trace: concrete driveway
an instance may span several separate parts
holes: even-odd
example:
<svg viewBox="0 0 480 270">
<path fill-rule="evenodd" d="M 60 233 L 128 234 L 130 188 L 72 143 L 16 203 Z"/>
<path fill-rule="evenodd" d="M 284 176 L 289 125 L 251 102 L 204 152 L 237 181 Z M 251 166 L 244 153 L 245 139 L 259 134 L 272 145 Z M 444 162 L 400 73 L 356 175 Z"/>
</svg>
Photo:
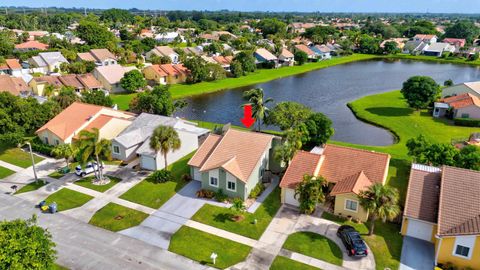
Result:
<svg viewBox="0 0 480 270">
<path fill-rule="evenodd" d="M 401 257 L 401 261 L 399 269 L 402 270 L 431 269 L 435 268 L 434 267 L 434 245 L 429 242 L 415 238 L 404 236 Z"/>
<path fill-rule="evenodd" d="M 118 232 L 120 233 L 135 238 L 164 249 L 168 249 L 171 236 L 182 226 L 206 203 L 213 204 L 219 206 L 227 206 L 226 204 L 202 199 L 196 197 L 196 193 L 201 187 L 201 183 L 198 181 L 191 181 L 155 212 L 141 223 L 140 225 Z"/>
</svg>

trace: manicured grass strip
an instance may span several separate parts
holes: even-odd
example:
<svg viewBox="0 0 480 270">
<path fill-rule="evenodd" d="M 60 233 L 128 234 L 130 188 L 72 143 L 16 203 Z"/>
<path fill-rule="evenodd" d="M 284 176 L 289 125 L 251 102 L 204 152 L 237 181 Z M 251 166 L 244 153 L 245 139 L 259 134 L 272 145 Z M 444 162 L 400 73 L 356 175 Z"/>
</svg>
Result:
<svg viewBox="0 0 480 270">
<path fill-rule="evenodd" d="M 54 172 L 48 175 L 50 177 L 55 179 L 59 179 L 63 177 L 65 174 L 61 173 L 57 171 Z"/>
<path fill-rule="evenodd" d="M 174 163 L 168 166 L 172 174 L 173 181 L 169 181 L 164 183 L 156 183 L 146 179 L 142 181 L 126 192 L 120 198 L 156 209 L 160 207 L 181 189 L 186 183 L 186 182 L 182 180 L 182 175 L 190 173 L 190 169 L 187 163 L 193 155 L 194 151 L 186 156 Z"/>
<path fill-rule="evenodd" d="M 47 204 L 49 204 L 53 202 L 57 202 L 58 211 L 62 211 L 70 209 L 79 207 L 90 201 L 94 197 L 75 191 L 71 190 L 67 188 L 64 188 L 50 195 L 46 200 Z"/>
<path fill-rule="evenodd" d="M 296 261 L 285 257 L 279 256 L 277 256 L 274 260 L 270 268 L 268 269 L 273 270 L 317 270 L 320 269 L 303 263 L 301 263 Z"/>
<path fill-rule="evenodd" d="M 7 168 L 0 166 L 0 179 L 5 178 L 15 173 L 15 172 Z"/>
<path fill-rule="evenodd" d="M 337 265 L 341 266 L 343 261 L 343 257 L 341 249 L 337 245 L 336 243 L 322 235 L 316 233 L 310 232 L 297 232 L 289 236 L 283 246 L 283 248 L 318 259 L 324 261 Z"/>
<path fill-rule="evenodd" d="M 38 182 L 32 182 L 24 186 L 15 193 L 15 194 L 19 194 L 28 192 L 36 190 L 42 187 L 47 184 L 49 183 L 47 182 L 44 183 L 44 181 L 40 179 L 39 178 Z"/>
<path fill-rule="evenodd" d="M 377 222 L 375 225 L 374 235 L 370 236 L 366 235 L 368 232 L 368 223 L 364 224 L 363 223 L 359 224 L 346 221 L 346 220 L 328 213 L 324 212 L 321 217 L 335 222 L 341 225 L 349 225 L 355 227 L 356 230 L 359 231 L 363 238 L 374 255 L 376 264 L 376 270 L 382 270 L 387 268 L 392 269 L 398 269 L 401 253 L 403 239 L 400 233 L 400 224 Z"/>
<path fill-rule="evenodd" d="M 247 212 L 243 213 L 245 219 L 241 221 L 236 222 L 231 219 L 234 214 L 230 209 L 207 204 L 205 204 L 191 219 L 217 228 L 218 228 L 254 239 L 259 239 L 273 218 L 280 207 L 280 188 L 277 187 L 266 199 L 256 211 L 256 212 L 252 214 Z M 256 224 L 254 224 L 254 219 L 258 220 Z"/>
<path fill-rule="evenodd" d="M 148 217 L 148 214 L 132 209 L 114 203 L 110 203 L 105 206 L 96 212 L 89 222 L 91 224 L 115 232 L 119 231 L 135 226 L 139 225 L 142 221 Z"/>
<path fill-rule="evenodd" d="M 432 56 L 420 55 L 401 54 L 398 54 L 394 55 L 388 55 L 384 56 L 384 58 L 391 59 L 404 59 L 420 61 L 425 61 L 443 63 L 457 64 L 468 65 L 479 66 L 480 64 L 480 60 L 478 60 L 472 61 L 462 57 L 451 57 L 445 58 Z"/>
<path fill-rule="evenodd" d="M 15 147 L 12 148 L 8 146 L 0 144 L 0 160 L 15 165 L 19 167 L 26 168 L 32 166 L 31 158 L 29 153 L 26 152 L 19 148 Z M 37 163 L 43 160 L 43 158 L 35 155 L 34 156 L 35 163 Z"/>
<path fill-rule="evenodd" d="M 110 180 L 111 181 L 107 184 L 103 185 L 96 185 L 91 182 L 94 180 L 95 176 L 93 176 L 85 177 L 80 180 L 74 182 L 74 184 L 87 188 L 103 193 L 121 181 L 121 179 L 113 176 L 106 175 Z"/>
<path fill-rule="evenodd" d="M 183 226 L 172 236 L 169 247 L 169 251 L 176 253 L 201 263 L 201 264 L 223 269 L 244 261 L 250 252 L 251 247 L 223 238 L 185 226 Z M 215 265 L 210 257 L 213 252 L 218 254 Z"/>
</svg>

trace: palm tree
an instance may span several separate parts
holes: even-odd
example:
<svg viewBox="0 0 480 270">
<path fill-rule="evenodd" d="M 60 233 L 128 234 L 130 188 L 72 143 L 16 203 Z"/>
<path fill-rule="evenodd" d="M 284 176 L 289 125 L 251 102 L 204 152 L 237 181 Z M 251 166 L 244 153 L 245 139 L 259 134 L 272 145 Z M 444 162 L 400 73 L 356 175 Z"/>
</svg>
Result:
<svg viewBox="0 0 480 270">
<path fill-rule="evenodd" d="M 372 235 L 374 231 L 375 221 L 379 218 L 384 222 L 387 220 L 392 220 L 399 215 L 400 211 L 400 207 L 398 206 L 399 194 L 397 189 L 384 185 L 380 183 L 375 183 L 377 184 L 372 185 L 358 195 L 360 204 L 364 209 L 368 211 L 370 216 L 370 220 L 369 235 Z"/>
<path fill-rule="evenodd" d="M 257 121 L 257 131 L 261 131 L 261 125 L 263 124 L 263 120 L 267 117 L 269 110 L 267 104 L 274 100 L 271 98 L 264 99 L 264 91 L 260 88 L 255 88 L 257 89 L 252 89 L 245 92 L 243 96 L 249 103 L 243 105 L 252 105 L 252 115 Z"/>
<path fill-rule="evenodd" d="M 168 152 L 178 150 L 181 146 L 181 141 L 178 134 L 174 128 L 169 126 L 165 126 L 159 125 L 154 131 L 150 139 L 150 147 L 157 152 L 161 152 L 164 156 L 165 168 L 163 169 L 167 170 L 168 166 L 167 157 Z"/>
<path fill-rule="evenodd" d="M 325 194 L 323 191 L 323 187 L 327 186 L 328 183 L 326 179 L 322 177 L 317 177 L 310 175 L 306 174 L 303 178 L 302 182 L 296 187 L 294 197 L 296 199 L 298 198 L 300 205 L 299 207 L 302 213 L 308 214 L 312 214 L 315 210 L 317 203 L 325 201 Z"/>
<path fill-rule="evenodd" d="M 64 158 L 66 163 L 67 167 L 69 167 L 69 161 L 75 154 L 75 150 L 72 146 L 71 144 L 61 144 L 52 149 L 51 154 L 52 155 L 58 158 Z"/>
<path fill-rule="evenodd" d="M 101 160 L 103 158 L 110 159 L 111 155 L 111 142 L 106 139 L 101 139 L 99 135 L 99 131 L 97 128 L 93 128 L 91 132 L 86 130 L 83 130 L 79 133 L 79 137 L 75 144 L 76 149 L 78 149 L 81 158 L 81 162 L 84 164 L 91 160 L 92 158 L 96 160 L 98 167 L 98 176 L 94 169 L 97 180 L 101 181 L 104 179 L 103 174 L 103 170 Z"/>
</svg>

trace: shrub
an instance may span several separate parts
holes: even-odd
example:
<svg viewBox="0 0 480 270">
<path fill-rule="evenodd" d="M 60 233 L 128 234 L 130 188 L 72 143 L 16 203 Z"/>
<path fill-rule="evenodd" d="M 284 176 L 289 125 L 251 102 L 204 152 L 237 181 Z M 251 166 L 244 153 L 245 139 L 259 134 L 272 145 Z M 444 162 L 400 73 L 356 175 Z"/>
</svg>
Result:
<svg viewBox="0 0 480 270">
<path fill-rule="evenodd" d="M 191 175 L 187 173 L 185 174 L 183 174 L 181 179 L 185 182 L 190 182 L 192 179 Z"/>
<path fill-rule="evenodd" d="M 251 198 L 255 199 L 262 194 L 265 189 L 265 186 L 261 183 L 257 183 L 257 184 L 252 190 L 249 195 L 249 198 Z"/>
<path fill-rule="evenodd" d="M 171 172 L 164 169 L 156 171 L 149 176 L 148 179 L 156 183 L 163 183 L 171 180 L 172 177 Z"/>
<path fill-rule="evenodd" d="M 202 189 L 196 192 L 196 196 L 199 198 L 206 198 L 211 199 L 215 196 L 215 192 L 214 192 L 210 190 Z"/>
<path fill-rule="evenodd" d="M 47 156 L 51 156 L 51 153 L 54 147 L 50 145 L 44 143 L 37 137 L 36 137 L 29 143 L 31 143 L 32 149 L 35 152 L 37 152 Z"/>
<path fill-rule="evenodd" d="M 228 196 L 223 193 L 223 189 L 219 189 L 218 192 L 216 192 L 214 196 L 216 201 L 221 202 L 225 201 L 228 197 Z"/>
<path fill-rule="evenodd" d="M 476 119 L 462 118 L 455 118 L 454 121 L 455 125 L 461 126 L 474 127 L 480 127 L 480 119 Z"/>
</svg>

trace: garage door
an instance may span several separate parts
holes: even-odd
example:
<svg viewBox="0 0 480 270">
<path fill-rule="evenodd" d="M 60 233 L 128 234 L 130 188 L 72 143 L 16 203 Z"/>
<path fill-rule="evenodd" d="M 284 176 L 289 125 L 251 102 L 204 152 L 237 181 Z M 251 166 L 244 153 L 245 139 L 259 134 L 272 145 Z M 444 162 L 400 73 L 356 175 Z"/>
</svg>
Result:
<svg viewBox="0 0 480 270">
<path fill-rule="evenodd" d="M 285 203 L 288 204 L 295 206 L 299 206 L 299 204 L 298 200 L 294 198 L 295 191 L 292 189 L 286 189 L 285 194 Z"/>
<path fill-rule="evenodd" d="M 409 219 L 408 222 L 407 235 L 416 238 L 424 240 L 430 242 L 431 240 L 432 235 L 433 225 L 425 222 L 414 220 Z"/>
<path fill-rule="evenodd" d="M 199 172 L 199 168 L 193 168 L 193 179 L 199 181 L 201 181 L 201 173 Z"/>
<path fill-rule="evenodd" d="M 154 158 L 147 156 L 141 156 L 140 159 L 140 164 L 141 168 L 154 171 L 155 169 L 156 171 L 156 163 Z"/>
</svg>

